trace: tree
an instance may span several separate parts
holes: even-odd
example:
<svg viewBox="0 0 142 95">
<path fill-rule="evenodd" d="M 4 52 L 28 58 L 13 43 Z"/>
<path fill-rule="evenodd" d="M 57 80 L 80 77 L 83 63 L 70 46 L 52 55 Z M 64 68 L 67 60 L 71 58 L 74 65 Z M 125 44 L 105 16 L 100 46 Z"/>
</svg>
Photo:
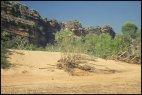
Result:
<svg viewBox="0 0 142 95">
<path fill-rule="evenodd" d="M 138 27 L 134 24 L 129 22 L 127 24 L 126 22 L 123 26 L 122 24 L 122 32 L 123 34 L 131 37 L 131 38 L 135 38 L 136 36 L 137 31 Z"/>
<path fill-rule="evenodd" d="M 135 63 L 140 63 L 141 53 L 140 54 L 141 48 L 140 46 L 141 42 L 141 33 L 139 29 L 138 31 L 138 28 L 135 24 L 131 23 L 125 23 L 122 27 L 122 33 L 124 34 L 124 38 L 125 44 L 127 42 L 128 43 L 127 48 L 129 50 L 125 51 L 127 52 L 126 58 L 127 56 L 127 59 L 134 62 Z"/>
<path fill-rule="evenodd" d="M 70 49 L 68 47 L 72 46 L 73 44 L 74 38 L 74 34 L 72 32 L 64 30 L 61 30 L 56 33 L 55 34 L 55 39 L 57 43 L 57 45 L 63 49 Z"/>
</svg>

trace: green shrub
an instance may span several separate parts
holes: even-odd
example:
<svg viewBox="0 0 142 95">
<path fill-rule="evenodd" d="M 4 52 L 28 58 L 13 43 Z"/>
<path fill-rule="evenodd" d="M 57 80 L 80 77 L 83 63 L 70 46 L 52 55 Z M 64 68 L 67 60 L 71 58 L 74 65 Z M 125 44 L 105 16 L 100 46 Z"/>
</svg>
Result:
<svg viewBox="0 0 142 95">
<path fill-rule="evenodd" d="M 54 44 L 47 44 L 45 48 L 46 51 L 56 52 L 60 51 L 59 48 L 60 47 L 56 44 L 52 45 Z"/>
<path fill-rule="evenodd" d="M 135 38 L 136 36 L 136 35 L 138 28 L 134 23 L 133 23 L 130 22 L 126 23 L 122 25 L 122 32 L 123 34 L 131 37 L 131 38 Z"/>
<path fill-rule="evenodd" d="M 5 47 L 2 46 L 2 43 L 1 46 L 1 68 L 6 69 L 10 67 L 11 65 L 8 61 L 6 55 L 7 51 Z"/>
<path fill-rule="evenodd" d="M 66 52 L 71 50 L 71 48 L 69 48 L 74 46 L 74 37 L 73 39 L 74 35 L 73 32 L 68 31 L 64 30 L 62 30 L 58 32 L 55 34 L 55 39 L 57 43 L 57 47 L 58 46 L 60 50 L 64 50 Z"/>
<path fill-rule="evenodd" d="M 93 34 L 88 34 L 87 36 L 86 34 L 85 41 L 85 45 L 87 52 L 95 56 L 104 58 L 109 55 L 111 54 L 112 50 L 112 45 L 111 47 L 112 43 L 112 40 L 110 35 L 108 34 L 99 34 L 101 35 Z"/>
<path fill-rule="evenodd" d="M 27 43 L 24 47 L 23 49 L 30 50 L 40 50 L 40 49 L 43 50 L 41 48 L 39 49 L 37 46 L 33 44 Z"/>
</svg>

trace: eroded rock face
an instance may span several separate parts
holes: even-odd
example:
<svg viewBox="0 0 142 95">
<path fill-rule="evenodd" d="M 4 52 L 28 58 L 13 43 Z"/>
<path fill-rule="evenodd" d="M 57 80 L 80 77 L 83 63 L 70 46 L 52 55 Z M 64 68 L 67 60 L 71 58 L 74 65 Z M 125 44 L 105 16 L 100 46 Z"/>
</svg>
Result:
<svg viewBox="0 0 142 95">
<path fill-rule="evenodd" d="M 7 31 L 13 33 L 15 35 L 19 35 L 24 36 L 30 38 L 30 42 L 34 43 L 40 46 L 45 45 L 46 45 L 47 42 L 52 42 L 54 41 L 53 32 L 59 31 L 60 30 L 60 26 L 56 20 L 46 20 L 42 18 L 36 10 L 32 10 L 30 9 L 26 6 L 18 2 L 14 1 L 1 1 L 1 23 L 2 31 Z"/>
<path fill-rule="evenodd" d="M 78 36 L 85 35 L 86 33 L 85 34 L 85 30 L 82 26 L 81 23 L 77 20 L 71 20 L 63 22 L 63 26 L 65 26 L 62 28 L 68 29 L 72 32 L 74 32 L 74 34 Z"/>
<path fill-rule="evenodd" d="M 39 41 L 39 36 L 43 35 L 39 32 L 37 27 L 35 27 L 35 23 L 36 25 L 39 21 L 40 23 L 41 18 L 37 11 L 33 10 L 30 10 L 28 7 L 21 4 L 17 2 L 11 1 L 1 1 L 1 23 L 2 31 L 7 31 L 13 33 L 14 35 L 18 35 L 28 37 L 30 37 L 30 41 L 31 39 L 33 43 L 40 44 Z"/>
<path fill-rule="evenodd" d="M 115 33 L 112 27 L 108 25 L 103 25 L 105 26 L 94 26 L 96 27 L 92 26 L 88 27 L 85 29 L 87 33 L 94 33 L 96 34 L 109 33 L 113 39 L 115 37 Z"/>
<path fill-rule="evenodd" d="M 100 26 L 91 26 L 86 28 L 82 27 L 81 23 L 79 21 L 75 20 L 68 20 L 70 21 L 66 21 L 62 23 L 62 28 L 63 28 L 67 29 L 65 28 L 69 29 L 71 32 L 75 32 L 73 33 L 78 36 L 85 35 L 89 33 L 101 34 L 104 33 L 109 33 L 112 37 L 113 39 L 115 37 L 115 33 L 112 28 L 112 27 L 108 25 Z"/>
</svg>

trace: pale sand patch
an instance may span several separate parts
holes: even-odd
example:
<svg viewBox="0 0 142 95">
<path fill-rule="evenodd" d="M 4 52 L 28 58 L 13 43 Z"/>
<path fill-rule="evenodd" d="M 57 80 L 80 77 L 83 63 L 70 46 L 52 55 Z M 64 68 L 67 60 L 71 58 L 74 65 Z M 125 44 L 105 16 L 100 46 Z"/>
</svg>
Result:
<svg viewBox="0 0 142 95">
<path fill-rule="evenodd" d="M 72 76 L 63 70 L 57 69 L 56 65 L 58 60 L 62 57 L 60 52 L 54 52 L 36 51 L 16 50 L 10 49 L 10 54 L 8 54 L 9 59 L 7 60 L 16 65 L 13 67 L 7 70 L 1 69 L 1 87 L 2 93 L 82 93 L 93 93 L 98 94 L 111 93 L 115 94 L 120 93 L 132 93 L 130 94 L 136 93 L 140 94 L 141 92 L 141 65 L 134 64 L 130 64 L 122 62 L 111 60 L 106 60 L 99 58 L 96 59 L 96 61 L 88 61 L 87 63 L 94 67 L 99 72 L 86 74 L 78 70 L 76 70 L 76 74 L 81 74 L 78 76 Z M 101 70 L 107 70 L 109 69 L 114 70 L 117 72 L 108 74 L 106 73 L 102 73 Z M 86 75 L 84 76 L 79 76 L 81 75 Z"/>
</svg>

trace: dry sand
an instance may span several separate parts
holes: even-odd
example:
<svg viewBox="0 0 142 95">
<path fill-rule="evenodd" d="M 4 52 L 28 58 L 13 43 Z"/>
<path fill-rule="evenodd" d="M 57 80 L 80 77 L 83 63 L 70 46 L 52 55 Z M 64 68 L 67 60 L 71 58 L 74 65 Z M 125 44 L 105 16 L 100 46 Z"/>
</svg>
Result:
<svg viewBox="0 0 142 95">
<path fill-rule="evenodd" d="M 96 59 L 96 61 L 89 61 L 86 63 L 90 64 L 95 67 L 97 72 L 91 73 L 87 75 L 81 76 L 83 72 L 82 72 L 78 70 L 75 72 L 79 75 L 77 76 L 72 76 L 63 70 L 57 69 L 56 65 L 58 60 L 62 57 L 60 52 L 54 52 L 36 51 L 16 50 L 10 49 L 8 55 L 8 61 L 9 61 L 16 66 L 6 70 L 2 69 L 1 70 L 1 93 L 45 93 L 50 94 L 54 93 L 55 94 L 59 93 L 61 94 L 66 93 L 75 94 L 79 93 L 80 94 L 90 93 L 99 94 L 123 94 L 127 93 L 134 94 L 140 94 L 141 92 L 141 65 L 134 64 L 130 64 L 122 62 L 111 60 L 106 60 L 99 58 Z M 109 70 L 114 70 L 117 72 L 113 73 L 106 73 L 102 71 Z"/>
</svg>

